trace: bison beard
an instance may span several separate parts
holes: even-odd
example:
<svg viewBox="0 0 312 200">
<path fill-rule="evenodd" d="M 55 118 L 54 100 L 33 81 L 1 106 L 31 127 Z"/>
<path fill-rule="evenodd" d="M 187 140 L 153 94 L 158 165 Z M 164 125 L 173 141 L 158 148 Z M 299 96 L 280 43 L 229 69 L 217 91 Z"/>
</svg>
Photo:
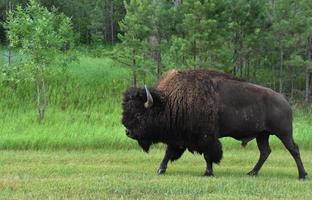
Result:
<svg viewBox="0 0 312 200">
<path fill-rule="evenodd" d="M 146 152 L 148 152 L 150 147 L 152 144 L 152 142 L 148 140 L 138 140 L 138 143 L 142 149 Z"/>
<path fill-rule="evenodd" d="M 130 88 L 124 94 L 122 123 L 127 129 L 127 136 L 138 141 L 139 145 L 147 152 L 152 144 L 161 142 L 167 144 L 166 152 L 158 170 L 159 174 L 165 173 L 168 162 L 179 159 L 186 149 L 203 154 L 207 165 L 205 175 L 209 176 L 213 175 L 212 163 L 219 163 L 222 158 L 222 148 L 219 138 L 224 137 L 230 137 L 242 141 L 244 145 L 249 141 L 255 138 L 261 155 L 255 167 L 247 174 L 256 175 L 271 152 L 268 141 L 269 135 L 274 133 L 283 143 L 295 160 L 297 165 L 300 179 L 304 179 L 307 175 L 301 161 L 299 150 L 292 137 L 292 119 L 290 106 L 284 97 L 272 90 L 243 81 L 220 72 L 204 70 L 194 70 L 182 71 L 172 70 L 162 77 L 154 88 Z"/>
</svg>

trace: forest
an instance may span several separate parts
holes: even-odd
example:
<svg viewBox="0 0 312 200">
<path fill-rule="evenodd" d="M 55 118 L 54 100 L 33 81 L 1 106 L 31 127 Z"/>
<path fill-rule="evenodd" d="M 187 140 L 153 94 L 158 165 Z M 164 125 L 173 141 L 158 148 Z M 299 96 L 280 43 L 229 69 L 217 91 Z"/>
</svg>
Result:
<svg viewBox="0 0 312 200">
<path fill-rule="evenodd" d="M 101 0 L 92 1 L 84 0 L 40 0 L 42 4 L 50 10 L 54 7 L 72 19 L 74 31 L 78 36 L 76 40 L 77 45 L 85 45 L 89 47 L 113 45 L 116 49 L 111 56 L 117 61 L 132 68 L 134 85 L 137 79 L 143 79 L 145 75 L 158 77 L 169 68 L 213 68 L 227 72 L 239 77 L 270 87 L 275 90 L 286 95 L 290 100 L 297 99 L 307 102 L 311 102 L 312 89 L 311 72 L 312 46 L 312 2 L 308 0 L 240 0 L 236 1 L 224 0 L 160 0 L 156 1 L 142 0 L 127 1 Z M 28 0 L 3 0 L 0 6 L 1 20 L 5 21 L 7 10 L 14 9 L 18 4 L 26 5 Z M 3 26 L 0 33 L 2 44 L 7 46 L 8 42 Z"/>
<path fill-rule="evenodd" d="M 311 65 L 312 53 L 312 2 L 308 0 L 241 0 L 235 1 L 221 0 L 160 0 L 156 1 L 140 0 L 129 1 L 111 0 L 98 0 L 94 1 L 82 0 L 40 0 L 42 4 L 50 10 L 54 7 L 67 16 L 71 18 L 74 30 L 77 35 L 76 44 L 91 47 L 113 45 L 115 50 L 110 56 L 121 63 L 132 68 L 134 85 L 137 78 L 142 79 L 145 75 L 158 77 L 169 68 L 215 68 L 245 79 L 268 86 L 292 99 L 305 100 L 306 103 L 310 102 L 312 91 Z M 1 20 L 5 21 L 8 10 L 13 9 L 19 4 L 26 5 L 27 0 L 3 0 L 0 6 Z M 0 36 L 3 45 L 7 45 L 9 42 L 2 26 Z"/>
<path fill-rule="evenodd" d="M 258 159 L 259 154 L 256 138 L 243 149 L 241 142 L 228 137 L 220 140 L 224 149 L 223 159 L 220 165 L 214 165 L 215 178 L 202 177 L 204 166 L 203 158 L 197 154 L 185 153 L 181 159 L 170 164 L 165 176 L 156 176 L 156 170 L 164 154 L 165 148 L 164 144 L 154 144 L 148 154 L 144 154 L 136 141 L 127 137 L 121 121 L 123 94 L 127 88 L 151 86 L 169 69 L 208 69 L 224 72 L 253 83 L 270 88 L 284 95 L 291 105 L 293 113 L 293 136 L 300 149 L 301 157 L 308 174 L 312 174 L 312 135 L 312 0 L 91 0 L 0 0 L 0 199 L 191 199 L 312 199 L 312 183 L 309 178 L 305 181 L 297 181 L 297 169 L 294 161 L 278 138 L 272 135 L 269 141 L 272 152 L 257 178 L 247 177 L 246 173 Z"/>
</svg>

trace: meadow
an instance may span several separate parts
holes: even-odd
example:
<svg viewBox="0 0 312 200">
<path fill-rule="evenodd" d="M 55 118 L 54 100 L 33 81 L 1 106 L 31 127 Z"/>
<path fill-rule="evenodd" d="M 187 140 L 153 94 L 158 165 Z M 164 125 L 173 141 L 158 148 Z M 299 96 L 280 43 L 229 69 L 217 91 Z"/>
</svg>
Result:
<svg viewBox="0 0 312 200">
<path fill-rule="evenodd" d="M 46 118 L 42 123 L 38 123 L 36 116 L 34 86 L 28 82 L 8 87 L 4 85 L 0 85 L 0 147 L 1 151 L 0 162 L 0 199 L 205 199 L 209 198 L 220 199 L 312 199 L 312 181 L 298 181 L 295 163 L 290 155 L 275 137 L 271 137 L 270 142 L 273 150 L 270 157 L 257 178 L 244 175 L 254 166 L 259 154 L 254 141 L 249 144 L 245 149 L 240 146 L 240 142 L 227 138 L 222 140 L 224 148 L 224 158 L 220 166 L 215 166 L 215 178 L 202 177 L 205 166 L 204 159 L 200 156 L 187 153 L 180 160 L 169 165 L 168 173 L 163 176 L 157 176 L 156 171 L 164 152 L 163 144 L 153 147 L 149 155 L 144 154 L 135 142 L 126 137 L 121 122 L 121 109 L 122 93 L 131 83 L 130 70 L 107 58 L 97 58 L 84 53 L 79 53 L 79 61 L 73 63 L 68 66 L 68 73 L 49 78 L 49 102 Z M 294 137 L 301 150 L 302 158 L 308 173 L 312 175 L 312 134 L 312 113 L 310 108 L 297 104 L 292 106 L 294 111 Z M 153 78 L 149 78 L 148 85 L 153 84 Z M 0 64 L 6 63 L 2 57 Z M 140 85 L 144 84 L 141 80 Z"/>
<path fill-rule="evenodd" d="M 78 61 L 69 65 L 67 75 L 60 74 L 49 79 L 49 103 L 45 119 L 42 123 L 38 123 L 36 115 L 35 89 L 32 83 L 26 82 L 22 84 L 18 83 L 13 87 L 4 86 L 0 86 L 0 110 L 0 149 L 15 150 L 64 149 L 101 149 L 106 148 L 121 149 L 128 149 L 137 148 L 136 142 L 134 142 L 125 137 L 124 129 L 121 123 L 121 108 L 122 94 L 131 84 L 131 74 L 130 69 L 119 65 L 108 58 L 97 58 L 90 56 L 86 53 L 80 53 Z M 312 127 L 312 113 L 310 108 L 305 108 L 298 105 L 294 105 L 294 136 L 301 148 L 312 148 L 312 137 L 311 133 Z M 230 139 L 223 139 L 224 146 L 240 148 L 240 143 Z M 154 79 L 149 77 L 147 85 L 152 85 Z M 281 144 L 274 139 L 271 142 L 273 146 Z M 138 85 L 144 84 L 141 80 Z"/>
<path fill-rule="evenodd" d="M 297 180 L 297 172 L 295 164 L 288 152 L 282 149 L 273 149 L 272 153 L 260 172 L 259 177 L 250 177 L 246 175 L 258 158 L 258 152 L 252 150 L 246 149 L 227 150 L 224 154 L 224 158 L 220 165 L 215 165 L 215 177 L 208 178 L 203 176 L 205 165 L 204 159 L 200 156 L 187 153 L 178 161 L 170 163 L 166 175 L 156 176 L 156 170 L 164 152 L 156 148 L 148 155 L 138 150 L 112 150 L 62 151 L 1 151 L 0 162 L 0 199 L 14 199 L 18 200 L 29 199 L 130 199 L 155 199 L 159 200 L 168 199 L 249 199 L 302 199 L 310 200 L 312 196 L 312 180 L 301 181 Z M 312 150 L 302 150 L 302 157 L 307 170 L 311 175 L 312 161 Z"/>
</svg>

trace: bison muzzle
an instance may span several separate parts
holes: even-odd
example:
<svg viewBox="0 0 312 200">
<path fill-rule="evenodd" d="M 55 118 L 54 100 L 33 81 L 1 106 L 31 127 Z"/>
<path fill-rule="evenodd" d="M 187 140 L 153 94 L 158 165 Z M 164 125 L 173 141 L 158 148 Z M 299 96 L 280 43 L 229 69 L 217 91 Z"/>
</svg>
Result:
<svg viewBox="0 0 312 200">
<path fill-rule="evenodd" d="M 260 152 L 259 160 L 254 167 L 248 174 L 256 176 L 271 152 L 269 144 L 269 136 L 274 135 L 278 137 L 293 157 L 297 165 L 300 179 L 304 179 L 307 175 L 302 163 L 298 147 L 293 139 L 292 118 L 292 110 L 286 99 L 280 94 L 270 89 L 238 79 L 224 73 L 206 70 L 187 70 L 183 71 L 171 70 L 164 75 L 153 88 L 130 88 L 124 93 L 122 122 L 126 129 L 127 136 L 138 141 L 139 145 L 147 152 L 152 144 L 161 142 L 167 144 L 166 152 L 158 170 L 159 174 L 165 173 L 168 162 L 179 159 L 187 148 L 191 152 L 203 153 L 207 166 L 205 175 L 213 176 L 213 163 L 219 163 L 222 158 L 222 148 L 219 138 L 230 137 L 241 141 L 244 146 L 249 141 L 255 138 Z"/>
</svg>

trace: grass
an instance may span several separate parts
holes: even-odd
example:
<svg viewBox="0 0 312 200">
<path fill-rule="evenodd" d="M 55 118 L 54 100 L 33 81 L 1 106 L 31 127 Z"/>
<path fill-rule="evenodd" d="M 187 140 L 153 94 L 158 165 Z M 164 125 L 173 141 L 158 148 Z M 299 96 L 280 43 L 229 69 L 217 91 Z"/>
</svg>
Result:
<svg viewBox="0 0 312 200">
<path fill-rule="evenodd" d="M 116 149 L 132 149 L 137 148 L 137 144 L 125 137 L 124 129 L 120 122 L 121 116 L 121 106 L 122 92 L 131 85 L 131 73 L 129 69 L 118 65 L 108 58 L 96 58 L 88 56 L 87 53 L 80 53 L 79 58 L 79 62 L 75 62 L 69 65 L 67 75 L 59 74 L 49 79 L 49 105 L 44 122 L 40 124 L 37 122 L 35 102 L 35 90 L 33 85 L 28 82 L 19 83 L 13 88 L 4 85 L 0 85 L 0 149 L 12 150 L 65 149 L 101 149 L 105 148 Z M 311 149 L 312 145 L 312 137 L 311 133 L 312 127 L 312 111 L 305 111 L 301 108 L 294 108 L 295 112 L 294 117 L 294 132 L 295 138 L 301 148 Z M 240 148 L 240 144 L 230 139 L 223 139 L 224 147 L 229 147 Z M 279 145 L 275 138 L 270 142 L 274 146 Z M 250 146 L 255 147 L 254 143 Z"/>
<path fill-rule="evenodd" d="M 37 121 L 34 94 L 33 88 L 28 85 L 19 85 L 15 90 L 5 87 L 1 87 L 0 96 L 4 97 L 0 102 L 1 111 L 0 116 L 0 149 L 48 149 L 69 148 L 73 149 L 80 148 L 99 148 L 111 146 L 118 147 L 119 141 L 123 137 L 118 137 L 123 130 L 120 121 L 121 107 L 120 109 L 121 95 L 123 90 L 128 87 L 129 77 L 128 78 L 129 71 L 123 68 L 118 68 L 114 66 L 111 60 L 105 59 L 99 59 L 81 56 L 80 61 L 69 66 L 68 79 L 65 87 L 62 83 L 64 77 L 60 76 L 50 80 L 50 85 L 49 106 L 45 121 L 40 124 Z"/>
<path fill-rule="evenodd" d="M 245 175 L 255 163 L 258 157 L 258 151 L 248 149 L 225 150 L 224 158 L 220 165 L 215 165 L 215 178 L 202 177 L 205 167 L 204 159 L 200 156 L 187 153 L 179 160 L 169 164 L 167 174 L 163 176 L 156 175 L 156 170 L 164 152 L 163 150 L 153 149 L 148 156 L 141 151 L 135 150 L 126 151 L 122 150 L 61 151 L 2 151 L 0 159 L 0 199 L 126 199 L 206 199 L 210 198 L 217 199 L 312 199 L 312 180 L 301 181 L 297 180 L 297 171 L 295 163 L 286 150 L 274 149 L 271 155 L 261 171 L 258 177 L 249 177 Z M 301 154 L 308 173 L 312 174 L 312 150 L 303 150 Z"/>
<path fill-rule="evenodd" d="M 84 53 L 79 56 L 79 62 L 73 63 L 69 66 L 67 74 L 61 74 L 49 78 L 49 105 L 45 120 L 41 123 L 37 122 L 36 116 L 34 88 L 30 82 L 23 82 L 11 87 L 0 85 L 0 148 L 1 152 L 0 161 L 0 199 L 158 199 L 277 199 L 312 199 L 312 182 L 308 180 L 303 182 L 297 180 L 297 171 L 295 163 L 289 154 L 275 137 L 271 137 L 270 141 L 273 151 L 258 178 L 252 178 L 245 175 L 255 163 L 259 154 L 254 141 L 244 149 L 240 148 L 240 143 L 228 138 L 222 140 L 225 152 L 223 161 L 220 166 L 215 166 L 215 178 L 207 178 L 202 176 L 205 164 L 201 156 L 186 153 L 180 160 L 171 164 L 165 176 L 156 176 L 156 170 L 164 153 L 162 144 L 154 147 L 148 156 L 141 151 L 136 143 L 125 136 L 123 128 L 120 122 L 121 116 L 121 103 L 122 93 L 131 83 L 129 69 L 119 66 L 108 58 L 93 58 Z M 312 175 L 312 123 L 312 115 L 308 108 L 294 107 L 294 137 L 300 147 L 303 160 L 308 173 Z M 0 66 L 6 63 L 0 53 Z"/>
</svg>

